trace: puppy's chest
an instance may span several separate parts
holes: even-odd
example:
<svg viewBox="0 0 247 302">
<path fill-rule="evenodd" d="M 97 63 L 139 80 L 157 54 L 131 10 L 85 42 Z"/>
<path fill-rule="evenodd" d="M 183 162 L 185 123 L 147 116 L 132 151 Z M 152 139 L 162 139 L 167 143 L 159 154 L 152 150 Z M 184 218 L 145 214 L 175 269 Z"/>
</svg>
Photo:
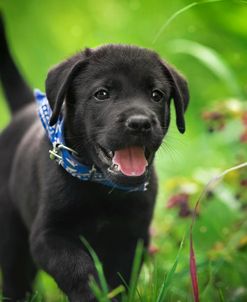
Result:
<svg viewBox="0 0 247 302">
<path fill-rule="evenodd" d="M 121 209 L 118 211 L 111 210 L 99 208 L 95 208 L 93 209 L 88 209 L 84 210 L 84 209 L 77 213 L 76 218 L 76 223 L 79 228 L 83 231 L 89 230 L 90 232 L 94 231 L 95 233 L 107 231 L 113 228 L 120 228 L 124 225 L 133 223 L 133 219 L 131 213 L 126 213 L 125 211 L 121 211 Z"/>
<path fill-rule="evenodd" d="M 101 240 L 101 238 L 111 238 L 126 233 L 134 234 L 147 225 L 150 218 L 150 212 L 152 208 L 152 203 L 145 194 L 126 194 L 122 192 L 117 192 L 110 194 L 107 190 L 106 192 L 101 192 L 95 188 L 89 191 L 85 190 L 83 194 L 75 190 L 70 190 L 66 204 L 60 214 L 61 215 L 59 220 L 62 222 L 62 227 L 69 229 L 77 235 L 83 236 L 89 239 Z M 57 211 L 53 213 L 56 215 Z"/>
<path fill-rule="evenodd" d="M 123 204 L 118 204 L 104 203 L 102 200 L 102 203 L 93 204 L 85 206 L 82 205 L 80 208 L 76 208 L 65 216 L 69 219 L 68 223 L 75 228 L 77 233 L 83 236 L 96 238 L 102 236 L 109 236 L 110 234 L 121 233 L 128 231 L 135 232 L 138 228 L 138 226 L 142 224 L 141 220 L 143 219 L 143 211 L 141 216 L 140 211 L 133 206 L 129 208 L 129 207 Z"/>
<path fill-rule="evenodd" d="M 105 246 L 107 243 L 116 242 L 121 238 L 130 237 L 139 237 L 141 225 L 135 220 L 131 219 L 131 217 L 122 217 L 117 215 L 115 216 L 107 216 L 102 215 L 102 216 L 89 220 L 78 228 L 78 235 L 85 237 L 91 244 L 92 246 L 97 247 Z"/>
</svg>

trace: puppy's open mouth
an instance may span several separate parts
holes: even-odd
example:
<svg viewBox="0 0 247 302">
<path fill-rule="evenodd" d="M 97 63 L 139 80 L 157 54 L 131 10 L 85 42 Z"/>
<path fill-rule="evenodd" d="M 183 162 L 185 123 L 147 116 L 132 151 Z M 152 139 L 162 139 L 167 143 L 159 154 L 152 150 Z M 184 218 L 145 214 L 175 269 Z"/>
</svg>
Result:
<svg viewBox="0 0 247 302">
<path fill-rule="evenodd" d="M 138 146 L 131 146 L 121 149 L 113 151 L 106 150 L 106 149 L 99 145 L 97 145 L 96 149 L 98 156 L 102 162 L 108 166 L 108 172 L 115 175 L 117 174 L 121 174 L 128 177 L 137 177 L 141 176 L 145 173 L 150 162 L 152 157 L 152 153 L 147 148 Z"/>
</svg>

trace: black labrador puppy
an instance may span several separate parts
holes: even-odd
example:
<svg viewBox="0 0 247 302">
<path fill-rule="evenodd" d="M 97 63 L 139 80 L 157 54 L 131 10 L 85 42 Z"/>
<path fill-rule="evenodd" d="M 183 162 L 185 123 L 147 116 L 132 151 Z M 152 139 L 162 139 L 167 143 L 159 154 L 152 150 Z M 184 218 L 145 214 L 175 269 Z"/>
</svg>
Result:
<svg viewBox="0 0 247 302">
<path fill-rule="evenodd" d="M 154 156 L 167 132 L 170 120 L 170 105 L 173 98 L 176 111 L 176 121 L 178 129 L 182 134 L 185 130 L 184 113 L 188 104 L 189 94 L 185 79 L 154 52 L 147 49 L 125 45 L 107 45 L 93 49 L 86 49 L 51 69 L 46 80 L 46 93 L 48 101 L 40 112 L 41 121 L 37 113 L 37 108 L 47 101 L 44 95 L 37 93 L 36 97 L 42 104 L 35 104 L 33 94 L 15 66 L 8 49 L 4 33 L 3 24 L 0 25 L 0 72 L 2 84 L 12 115 L 12 121 L 0 135 L 0 263 L 3 283 L 2 294 L 12 301 L 24 299 L 26 293 L 31 291 L 31 286 L 38 267 L 52 276 L 71 302 L 88 301 L 96 301 L 88 284 L 89 276 L 97 277 L 96 269 L 88 251 L 80 239 L 81 235 L 89 242 L 101 260 L 110 289 L 121 284 L 118 273 L 128 282 L 130 277 L 132 262 L 138 240 L 142 240 L 146 248 L 149 243 L 149 228 L 152 217 L 157 191 L 157 181 L 153 165 Z M 59 128 L 60 142 L 49 136 Z M 74 163 L 78 164 L 79 169 L 72 170 Z M 50 115 L 46 110 L 50 105 Z"/>
</svg>

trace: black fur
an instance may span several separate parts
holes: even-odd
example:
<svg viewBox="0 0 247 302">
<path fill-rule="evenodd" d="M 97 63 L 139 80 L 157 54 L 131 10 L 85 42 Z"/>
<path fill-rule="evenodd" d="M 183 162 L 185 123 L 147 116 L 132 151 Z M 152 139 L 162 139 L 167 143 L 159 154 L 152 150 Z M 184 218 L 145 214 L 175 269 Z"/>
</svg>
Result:
<svg viewBox="0 0 247 302">
<path fill-rule="evenodd" d="M 157 182 L 153 166 L 154 155 L 167 131 L 170 120 L 170 101 L 174 98 L 177 117 L 177 125 L 180 132 L 185 132 L 184 113 L 189 99 L 187 85 L 184 79 L 155 53 L 149 50 L 132 46 L 118 45 L 108 45 L 94 49 L 87 49 L 55 67 L 49 72 L 46 82 L 46 92 L 53 111 L 51 124 L 55 124 L 59 113 L 65 116 L 65 138 L 66 144 L 77 151 L 82 162 L 90 165 L 95 164 L 108 178 L 117 183 L 133 185 L 149 180 L 148 191 L 129 193 L 90 182 L 83 182 L 72 176 L 50 159 L 48 152 L 51 146 L 38 118 L 36 112 L 35 104 L 29 102 L 30 92 L 11 59 L 1 25 L 0 57 L 5 59 L 0 61 L 0 74 L 9 105 L 14 113 L 11 123 L 0 135 L 0 219 L 1 223 L 0 236 L 0 261 L 3 277 L 3 295 L 14 301 L 25 298 L 26 292 L 30 291 L 37 268 L 41 268 L 53 276 L 59 286 L 69 298 L 70 302 L 95 301 L 88 285 L 89 274 L 98 277 L 93 262 L 78 236 L 84 236 L 96 252 L 102 262 L 109 285 L 112 289 L 121 283 L 117 273 L 119 272 L 128 283 L 134 253 L 138 239 L 142 239 L 146 248 L 149 243 L 149 226 L 152 218 L 157 189 Z M 102 159 L 98 152 L 98 146 L 104 149 L 113 151 L 131 146 L 141 146 L 146 148 L 149 156 L 149 167 L 143 176 L 130 177 L 109 171 L 107 161 Z M 109 98 L 102 100 L 97 99 L 97 91 L 103 88 L 109 91 Z M 164 93 L 160 102 L 151 98 L 153 88 Z"/>
<path fill-rule="evenodd" d="M 3 20 L 0 12 L 0 42 L 1 40 L 0 47 L 0 79 L 2 83 L 5 95 L 9 102 L 10 109 L 12 113 L 16 112 L 24 106 L 29 103 L 33 101 L 33 95 L 31 90 L 23 78 L 12 59 L 7 43 L 4 29 Z"/>
</svg>

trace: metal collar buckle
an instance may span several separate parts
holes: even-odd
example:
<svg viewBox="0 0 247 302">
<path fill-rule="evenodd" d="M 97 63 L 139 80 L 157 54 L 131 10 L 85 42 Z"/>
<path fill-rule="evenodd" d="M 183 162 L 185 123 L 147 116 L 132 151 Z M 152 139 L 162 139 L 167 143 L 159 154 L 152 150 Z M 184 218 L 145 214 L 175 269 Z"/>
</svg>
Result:
<svg viewBox="0 0 247 302">
<path fill-rule="evenodd" d="M 61 150 L 62 149 L 64 149 L 71 152 L 73 154 L 78 155 L 78 153 L 74 150 L 60 143 L 54 142 L 53 145 L 53 149 L 51 150 L 49 150 L 50 158 L 51 160 L 55 160 L 62 161 Z"/>
<path fill-rule="evenodd" d="M 89 171 L 89 180 L 93 180 L 92 179 L 97 171 L 95 167 L 95 165 L 92 165 L 91 169 Z"/>
<path fill-rule="evenodd" d="M 150 181 L 148 181 L 144 183 L 144 186 L 143 191 L 147 191 L 148 190 L 149 182 Z"/>
</svg>

